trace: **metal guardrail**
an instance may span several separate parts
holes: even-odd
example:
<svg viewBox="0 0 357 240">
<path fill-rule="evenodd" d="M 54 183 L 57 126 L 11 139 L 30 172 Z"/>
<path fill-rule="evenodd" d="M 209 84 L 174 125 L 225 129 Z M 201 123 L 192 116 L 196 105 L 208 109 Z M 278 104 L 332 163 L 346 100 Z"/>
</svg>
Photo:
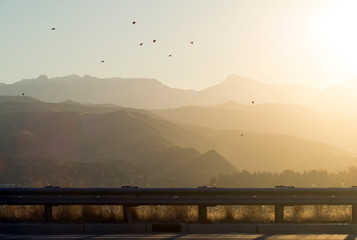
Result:
<svg viewBox="0 0 357 240">
<path fill-rule="evenodd" d="M 279 223 L 284 220 L 284 206 L 301 205 L 352 205 L 352 222 L 357 224 L 357 188 L 299 188 L 280 186 L 273 188 L 210 188 L 206 187 L 192 188 L 139 188 L 133 187 L 111 188 L 60 188 L 56 187 L 36 188 L 0 188 L 0 205 L 44 205 L 46 220 L 50 222 L 52 218 L 52 206 L 65 205 L 123 205 L 124 219 L 127 223 L 132 221 L 132 207 L 142 205 L 197 205 L 199 213 L 198 222 L 205 222 L 207 219 L 207 207 L 219 205 L 275 205 L 275 222 Z"/>
</svg>

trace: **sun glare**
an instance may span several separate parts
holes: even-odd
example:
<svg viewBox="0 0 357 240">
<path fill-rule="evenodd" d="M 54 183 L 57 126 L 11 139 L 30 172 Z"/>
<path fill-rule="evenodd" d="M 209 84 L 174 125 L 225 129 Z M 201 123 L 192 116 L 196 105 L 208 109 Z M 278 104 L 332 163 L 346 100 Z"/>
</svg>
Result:
<svg viewBox="0 0 357 240">
<path fill-rule="evenodd" d="M 328 2 L 320 11 L 320 13 L 315 16 L 316 20 L 311 25 L 314 37 L 318 45 L 326 55 L 339 70 L 351 75 L 357 75 L 357 32 L 354 24 L 357 22 L 357 16 L 355 12 L 357 8 L 357 1 L 335 1 L 333 2 Z"/>
</svg>

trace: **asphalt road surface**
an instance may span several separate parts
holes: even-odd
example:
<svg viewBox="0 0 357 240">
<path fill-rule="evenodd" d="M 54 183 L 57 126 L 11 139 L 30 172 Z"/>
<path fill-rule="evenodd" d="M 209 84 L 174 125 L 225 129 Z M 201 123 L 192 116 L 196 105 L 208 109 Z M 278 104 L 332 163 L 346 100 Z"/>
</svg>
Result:
<svg viewBox="0 0 357 240">
<path fill-rule="evenodd" d="M 89 239 L 98 240 L 115 240 L 113 239 L 124 240 L 140 239 L 147 240 L 177 240 L 175 239 L 190 240 L 205 239 L 212 240 L 221 239 L 244 240 L 357 240 L 357 235 L 338 234 L 334 235 L 330 234 L 303 234 L 279 235 L 245 234 L 127 234 L 105 235 L 22 235 L 4 234 L 0 234 L 0 239 L 28 239 L 32 240 L 57 239 L 55 240 L 61 239 L 68 240 L 66 239 L 81 240 Z"/>
</svg>

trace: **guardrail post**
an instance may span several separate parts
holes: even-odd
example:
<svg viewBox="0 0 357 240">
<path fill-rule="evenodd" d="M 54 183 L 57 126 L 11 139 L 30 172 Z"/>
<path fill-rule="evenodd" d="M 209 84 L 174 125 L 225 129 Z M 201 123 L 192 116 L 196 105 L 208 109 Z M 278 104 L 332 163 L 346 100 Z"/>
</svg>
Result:
<svg viewBox="0 0 357 240">
<path fill-rule="evenodd" d="M 53 216 L 52 205 L 45 205 L 45 222 L 52 222 L 53 218 Z"/>
<path fill-rule="evenodd" d="M 275 223 L 282 223 L 284 219 L 284 206 L 282 205 L 275 205 Z"/>
<path fill-rule="evenodd" d="M 357 204 L 352 204 L 352 223 L 357 223 Z"/>
<path fill-rule="evenodd" d="M 124 205 L 123 204 L 123 208 L 124 222 L 127 223 L 132 223 L 133 221 L 133 209 L 132 209 L 133 207 L 132 206 Z"/>
<path fill-rule="evenodd" d="M 198 222 L 205 223 L 203 222 L 207 222 L 207 206 L 205 205 L 198 205 Z"/>
</svg>

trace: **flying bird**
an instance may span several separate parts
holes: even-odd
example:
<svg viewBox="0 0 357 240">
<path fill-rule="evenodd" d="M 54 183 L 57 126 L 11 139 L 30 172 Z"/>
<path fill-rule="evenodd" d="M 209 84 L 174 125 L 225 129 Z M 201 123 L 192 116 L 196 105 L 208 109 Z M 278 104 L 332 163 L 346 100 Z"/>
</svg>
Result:
<svg viewBox="0 0 357 240">
<path fill-rule="evenodd" d="M 26 94 L 22 93 L 22 97 L 23 96 Z"/>
<path fill-rule="evenodd" d="M 136 24 L 136 21 L 133 21 L 132 24 Z"/>
<path fill-rule="evenodd" d="M 51 28 L 51 30 L 55 30 L 55 28 Z"/>
<path fill-rule="evenodd" d="M 140 43 L 140 46 L 144 45 L 142 44 L 144 43 Z"/>
<path fill-rule="evenodd" d="M 156 40 L 157 39 L 153 40 L 153 43 L 157 42 L 156 41 Z"/>
<path fill-rule="evenodd" d="M 240 136 L 243 136 L 245 134 L 241 133 Z"/>
<path fill-rule="evenodd" d="M 193 45 L 194 43 L 194 41 L 191 41 L 190 44 Z"/>
<path fill-rule="evenodd" d="M 254 104 L 254 101 L 251 101 L 251 104 Z"/>
<path fill-rule="evenodd" d="M 168 57 L 172 57 L 171 53 L 169 56 L 168 54 Z"/>
<path fill-rule="evenodd" d="M 102 60 L 101 63 L 104 63 L 104 60 Z"/>
</svg>

